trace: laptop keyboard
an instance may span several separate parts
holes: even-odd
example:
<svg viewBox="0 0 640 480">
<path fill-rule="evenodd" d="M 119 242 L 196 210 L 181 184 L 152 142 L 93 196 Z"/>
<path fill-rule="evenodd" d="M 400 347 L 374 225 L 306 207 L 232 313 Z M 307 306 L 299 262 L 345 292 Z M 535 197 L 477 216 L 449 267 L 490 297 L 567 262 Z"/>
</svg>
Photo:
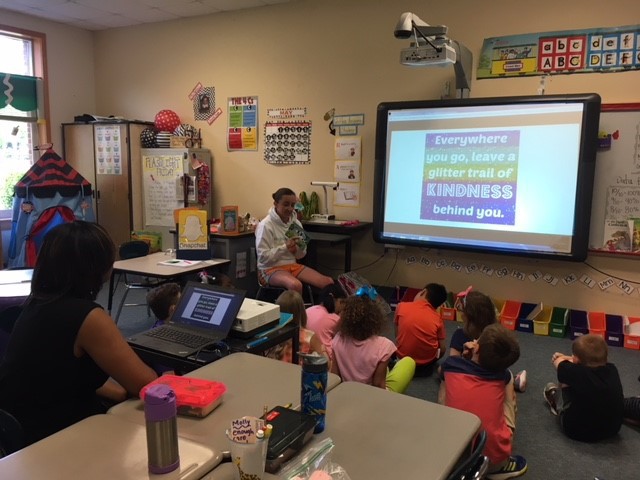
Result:
<svg viewBox="0 0 640 480">
<path fill-rule="evenodd" d="M 198 348 L 208 343 L 213 342 L 211 338 L 193 333 L 181 331 L 170 328 L 155 328 L 145 333 L 148 336 L 181 344 L 191 348 Z"/>
</svg>

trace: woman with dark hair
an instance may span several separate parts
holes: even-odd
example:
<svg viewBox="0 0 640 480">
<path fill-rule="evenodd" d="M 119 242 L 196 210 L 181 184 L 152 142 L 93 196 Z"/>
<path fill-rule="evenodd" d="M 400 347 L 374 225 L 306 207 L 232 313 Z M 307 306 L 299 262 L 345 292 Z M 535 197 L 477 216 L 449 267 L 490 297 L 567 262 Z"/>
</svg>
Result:
<svg viewBox="0 0 640 480">
<path fill-rule="evenodd" d="M 333 283 L 333 279 L 296 262 L 307 254 L 307 245 L 304 230 L 295 213 L 295 207 L 297 200 L 296 194 L 290 188 L 281 188 L 271 195 L 274 202 L 267 215 L 258 225 L 255 232 L 257 257 L 258 278 L 261 285 L 266 286 L 282 287 L 302 294 L 302 284 L 306 283 L 321 289 Z"/>
<path fill-rule="evenodd" d="M 15 325 L 3 360 L 0 366 L 0 407 L 14 415 L 23 427 L 28 445 L 91 415 L 105 413 L 107 402 L 123 401 L 128 395 L 137 395 L 142 387 L 157 377 L 153 370 L 142 362 L 124 339 L 112 319 L 95 300 L 103 284 L 109 277 L 115 257 L 115 246 L 104 228 L 94 223 L 77 221 L 57 226 L 48 232 L 38 255 L 33 275 L 31 293 Z"/>
</svg>

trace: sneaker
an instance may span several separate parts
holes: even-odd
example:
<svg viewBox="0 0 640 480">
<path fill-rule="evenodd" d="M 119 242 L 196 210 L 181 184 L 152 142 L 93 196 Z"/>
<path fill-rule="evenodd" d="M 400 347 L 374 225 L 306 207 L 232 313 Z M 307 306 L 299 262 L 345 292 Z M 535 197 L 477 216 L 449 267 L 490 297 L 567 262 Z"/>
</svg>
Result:
<svg viewBox="0 0 640 480">
<path fill-rule="evenodd" d="M 486 478 L 490 480 L 501 480 L 518 477 L 524 474 L 527 470 L 527 463 L 524 457 L 517 455 L 513 456 L 510 456 L 506 464 L 499 470 L 495 472 L 488 473 Z"/>
<path fill-rule="evenodd" d="M 526 370 L 522 370 L 515 375 L 514 380 L 514 387 L 517 392 L 524 393 L 526 389 L 527 383 L 527 374 Z"/>
<path fill-rule="evenodd" d="M 556 416 L 558 415 L 556 400 L 556 396 L 558 392 L 558 387 L 554 382 L 550 382 L 545 386 L 543 394 L 545 399 L 549 406 L 551 413 Z"/>
</svg>

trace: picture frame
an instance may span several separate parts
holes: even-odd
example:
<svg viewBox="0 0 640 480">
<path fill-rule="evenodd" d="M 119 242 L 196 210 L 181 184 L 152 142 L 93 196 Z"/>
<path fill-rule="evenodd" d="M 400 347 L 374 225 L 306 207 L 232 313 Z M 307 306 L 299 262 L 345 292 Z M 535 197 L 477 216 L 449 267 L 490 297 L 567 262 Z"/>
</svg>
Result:
<svg viewBox="0 0 640 480">
<path fill-rule="evenodd" d="M 238 206 L 222 206 L 221 209 L 221 218 L 219 232 L 223 234 L 238 234 L 239 230 L 238 221 Z"/>
</svg>

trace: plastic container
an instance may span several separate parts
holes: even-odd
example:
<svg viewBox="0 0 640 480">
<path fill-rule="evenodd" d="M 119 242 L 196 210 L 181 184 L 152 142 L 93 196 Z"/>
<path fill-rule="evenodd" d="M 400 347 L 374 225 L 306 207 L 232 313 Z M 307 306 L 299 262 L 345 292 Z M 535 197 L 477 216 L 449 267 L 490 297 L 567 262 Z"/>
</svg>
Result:
<svg viewBox="0 0 640 480">
<path fill-rule="evenodd" d="M 588 329 L 590 334 L 598 335 L 605 338 L 606 326 L 606 314 L 603 312 L 588 312 L 587 318 L 588 320 Z"/>
<path fill-rule="evenodd" d="M 149 473 L 155 474 L 164 474 L 177 469 L 180 463 L 179 456 L 176 415 L 177 415 L 175 394 L 171 388 L 166 385 L 158 384 L 150 387 L 147 391 L 144 405 Z"/>
<path fill-rule="evenodd" d="M 165 385 L 171 388 L 175 392 L 177 412 L 180 415 L 203 417 L 207 415 L 212 411 L 222 402 L 223 396 L 226 391 L 226 386 L 222 383 L 203 379 L 172 375 L 163 375 L 145 386 L 140 393 L 140 397 L 143 401 L 147 393 L 148 389 L 155 385 Z"/>
<path fill-rule="evenodd" d="M 551 316 L 553 311 L 553 307 L 548 305 L 543 307 L 542 313 L 536 317 L 533 321 L 533 333 L 536 335 L 549 336 L 550 332 L 550 326 Z"/>
<path fill-rule="evenodd" d="M 623 317 L 619 315 L 612 315 L 606 314 L 606 333 L 605 340 L 609 346 L 613 346 L 622 347 L 624 343 Z"/>
<path fill-rule="evenodd" d="M 624 347 L 628 349 L 640 350 L 640 317 L 624 317 Z"/>
<path fill-rule="evenodd" d="M 569 313 L 569 324 L 571 335 L 571 339 L 575 339 L 579 336 L 589 333 L 588 320 L 587 312 L 582 310 L 577 310 L 571 309 Z"/>
<path fill-rule="evenodd" d="M 319 433 L 323 431 L 325 427 L 325 417 L 327 401 L 328 363 L 327 357 L 318 355 L 301 354 L 302 362 L 301 397 L 301 409 L 302 413 L 315 416 L 316 421 L 316 425 L 314 429 L 314 433 Z"/>
<path fill-rule="evenodd" d="M 511 330 L 515 330 L 518 320 L 522 303 L 517 301 L 506 300 L 503 306 L 499 316 L 499 320 L 502 325 Z"/>
<path fill-rule="evenodd" d="M 566 333 L 568 318 L 568 309 L 563 307 L 553 307 L 551 315 L 550 325 L 549 330 L 549 335 L 553 337 L 562 338 L 566 337 Z"/>
</svg>

